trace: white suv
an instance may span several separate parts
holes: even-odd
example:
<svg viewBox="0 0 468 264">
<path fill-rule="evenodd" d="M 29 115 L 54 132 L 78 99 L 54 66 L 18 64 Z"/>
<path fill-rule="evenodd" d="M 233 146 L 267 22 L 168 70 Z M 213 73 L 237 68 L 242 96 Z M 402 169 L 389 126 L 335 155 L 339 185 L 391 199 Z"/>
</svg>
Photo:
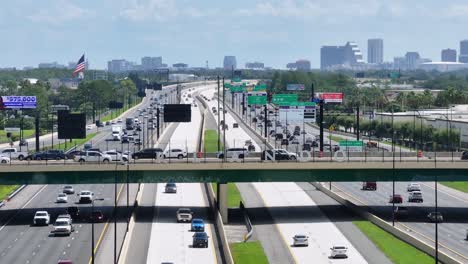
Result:
<svg viewBox="0 0 468 264">
<path fill-rule="evenodd" d="M 48 212 L 46 211 L 37 211 L 35 214 L 33 221 L 33 224 L 36 225 L 49 225 L 50 221 L 50 216 Z"/>
<path fill-rule="evenodd" d="M 410 192 L 417 191 L 421 191 L 421 187 L 419 183 L 409 183 L 407 187 L 407 191 Z"/>
<path fill-rule="evenodd" d="M 74 158 L 74 160 L 81 163 L 90 162 L 96 162 L 109 163 L 112 159 L 113 158 L 109 155 L 101 153 L 97 151 L 88 151 L 83 154 L 85 155 L 76 155 Z"/>
<path fill-rule="evenodd" d="M 57 218 L 54 224 L 54 228 L 53 233 L 55 235 L 70 235 L 73 231 L 74 233 L 74 228 L 69 219 L 65 218 Z"/>
<path fill-rule="evenodd" d="M 331 252 L 331 258 L 347 258 L 347 247 L 343 246 L 332 246 L 334 247 L 330 248 Z"/>
<path fill-rule="evenodd" d="M 93 199 L 94 193 L 90 191 L 84 190 L 85 191 L 81 191 L 79 195 L 79 203 L 92 203 Z"/>
<path fill-rule="evenodd" d="M 163 157 L 166 158 L 175 158 L 182 159 L 188 156 L 186 151 L 181 149 L 176 149 L 176 148 L 174 149 L 167 150 L 163 153 Z"/>
</svg>

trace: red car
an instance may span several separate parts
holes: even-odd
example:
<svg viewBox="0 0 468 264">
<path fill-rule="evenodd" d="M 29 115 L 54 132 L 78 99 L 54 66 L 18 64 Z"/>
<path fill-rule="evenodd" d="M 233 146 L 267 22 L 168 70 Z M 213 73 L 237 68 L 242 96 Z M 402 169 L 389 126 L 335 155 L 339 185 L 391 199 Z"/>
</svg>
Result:
<svg viewBox="0 0 468 264">
<path fill-rule="evenodd" d="M 104 220 L 104 216 L 102 212 L 103 211 L 93 211 L 92 215 L 91 216 L 91 221 L 98 222 L 103 222 Z"/>
<path fill-rule="evenodd" d="M 363 182 L 362 189 L 363 190 L 377 190 L 377 183 L 375 182 Z"/>
<path fill-rule="evenodd" d="M 402 203 L 403 201 L 403 199 L 401 195 L 400 194 L 396 194 L 392 197 L 391 195 L 389 198 L 389 203 Z"/>
<path fill-rule="evenodd" d="M 60 260 L 59 259 L 58 264 L 72 264 L 74 263 L 70 260 Z"/>
</svg>

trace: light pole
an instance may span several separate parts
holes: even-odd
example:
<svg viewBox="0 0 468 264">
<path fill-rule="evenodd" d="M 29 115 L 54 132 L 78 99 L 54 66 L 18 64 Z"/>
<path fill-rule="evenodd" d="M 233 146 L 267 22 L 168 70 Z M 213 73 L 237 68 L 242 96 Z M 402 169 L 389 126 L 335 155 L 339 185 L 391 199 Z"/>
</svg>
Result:
<svg viewBox="0 0 468 264">
<path fill-rule="evenodd" d="M 104 201 L 104 198 L 96 198 L 92 200 L 92 205 L 91 216 L 92 226 L 91 230 L 92 234 L 91 241 L 91 264 L 94 264 L 94 260 L 95 258 L 94 253 L 95 255 L 94 250 L 95 246 L 94 241 L 94 214 L 93 216 L 94 210 L 94 202 L 97 201 Z"/>
</svg>

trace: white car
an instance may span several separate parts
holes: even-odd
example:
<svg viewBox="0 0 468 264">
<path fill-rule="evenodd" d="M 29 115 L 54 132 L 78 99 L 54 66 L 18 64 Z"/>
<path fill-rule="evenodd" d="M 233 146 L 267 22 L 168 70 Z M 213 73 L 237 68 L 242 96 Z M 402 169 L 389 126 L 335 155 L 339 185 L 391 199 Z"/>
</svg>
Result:
<svg viewBox="0 0 468 264">
<path fill-rule="evenodd" d="M 296 234 L 293 238 L 293 245 L 294 247 L 303 246 L 308 246 L 308 236 L 303 234 Z"/>
<path fill-rule="evenodd" d="M 54 228 L 53 233 L 55 235 L 70 235 L 73 231 L 74 233 L 74 228 L 69 219 L 63 218 L 57 218 L 54 224 Z"/>
<path fill-rule="evenodd" d="M 122 119 L 120 117 L 118 120 L 117 118 L 117 123 L 122 123 Z"/>
<path fill-rule="evenodd" d="M 63 193 L 59 193 L 56 199 L 56 203 L 66 203 L 68 202 L 68 198 L 67 194 Z"/>
<path fill-rule="evenodd" d="M 92 125 L 86 125 L 86 130 L 91 130 L 92 129 Z"/>
<path fill-rule="evenodd" d="M 75 156 L 74 159 L 76 161 L 81 163 L 90 162 L 96 162 L 109 163 L 111 160 L 112 162 L 112 157 L 110 155 L 104 154 L 100 152 L 96 151 L 88 151 L 84 153 L 84 155 Z"/>
<path fill-rule="evenodd" d="M 333 258 L 347 258 L 347 247 L 343 246 L 333 246 L 331 249 L 330 247 L 331 253 L 330 257 Z"/>
<path fill-rule="evenodd" d="M 50 221 L 50 216 L 48 212 L 46 211 L 37 211 L 35 214 L 33 221 L 33 224 L 36 225 L 49 225 Z"/>
<path fill-rule="evenodd" d="M 407 191 L 410 192 L 417 191 L 421 191 L 421 187 L 419 183 L 409 183 L 407 187 Z"/>
<path fill-rule="evenodd" d="M 84 190 L 80 192 L 79 197 L 79 203 L 92 203 L 92 202 L 94 198 L 94 193 L 90 191 L 86 190 Z"/>
<path fill-rule="evenodd" d="M 1 156 L 0 157 L 0 164 L 10 164 L 11 161 L 9 157 Z"/>
<path fill-rule="evenodd" d="M 166 158 L 176 158 L 181 159 L 187 157 L 187 152 L 185 150 L 179 149 L 174 148 L 174 149 L 167 150 L 163 153 L 163 157 Z"/>
<path fill-rule="evenodd" d="M 123 161 L 125 162 L 129 160 L 128 155 L 122 154 L 121 152 L 114 150 L 108 150 L 110 151 L 106 151 L 102 154 L 108 155 L 110 156 L 112 161 Z"/>
</svg>

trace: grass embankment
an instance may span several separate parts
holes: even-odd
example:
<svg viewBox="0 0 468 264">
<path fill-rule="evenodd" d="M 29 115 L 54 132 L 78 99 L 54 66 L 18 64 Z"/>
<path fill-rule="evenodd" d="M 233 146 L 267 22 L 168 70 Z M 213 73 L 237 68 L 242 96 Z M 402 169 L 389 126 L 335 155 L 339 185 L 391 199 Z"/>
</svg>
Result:
<svg viewBox="0 0 468 264">
<path fill-rule="evenodd" d="M 0 143 L 5 143 L 10 142 L 10 139 L 6 137 L 6 133 L 4 130 L 0 130 Z M 34 128 L 29 130 L 23 130 L 23 134 L 24 138 L 29 138 L 33 136 L 35 132 Z M 20 134 L 19 132 L 17 133 L 12 133 L 12 137 L 20 139 L 19 138 Z"/>
<path fill-rule="evenodd" d="M 268 264 L 268 260 L 264 252 L 264 249 L 259 241 L 253 241 L 255 242 L 250 242 L 242 243 L 244 242 L 230 244 L 232 255 L 235 263 L 244 264 Z"/>
<path fill-rule="evenodd" d="M 399 264 L 412 264 L 416 263 L 421 264 L 430 264 L 434 263 L 434 259 L 430 256 L 407 243 L 400 240 L 394 236 L 368 221 L 352 221 L 377 247 L 394 263 Z"/>
<path fill-rule="evenodd" d="M 228 207 L 231 208 L 238 208 L 241 200 L 242 200 L 240 193 L 235 184 L 236 183 L 228 183 Z M 215 195 L 217 191 L 217 187 L 216 183 L 212 183 L 212 186 L 215 193 Z"/>
<path fill-rule="evenodd" d="M 4 199 L 11 193 L 17 189 L 20 185 L 0 185 L 0 202 Z"/>
<path fill-rule="evenodd" d="M 59 150 L 63 150 L 65 151 L 76 145 L 77 147 L 82 145 L 93 138 L 97 135 L 97 132 L 95 132 L 87 135 L 85 139 L 73 139 L 72 142 L 67 141 L 66 144 L 64 142 L 60 142 L 60 144 L 54 144 L 54 148 L 52 149 Z M 45 147 L 44 150 L 53 148 L 50 145 L 49 147 Z"/>
<path fill-rule="evenodd" d="M 207 153 L 213 153 L 217 152 L 218 148 L 217 144 L 218 142 L 218 135 L 216 130 L 205 130 L 204 133 L 204 151 Z M 223 146 L 219 147 L 222 148 L 222 147 Z"/>
<path fill-rule="evenodd" d="M 127 105 L 121 109 L 114 109 L 110 111 L 110 113 L 104 116 L 99 120 L 102 122 L 106 122 L 118 117 L 121 114 L 126 111 L 130 108 L 140 103 L 142 101 L 139 101 L 131 105 Z"/>
<path fill-rule="evenodd" d="M 463 192 L 468 193 L 468 182 L 439 182 L 442 184 L 446 186 Z"/>
</svg>

